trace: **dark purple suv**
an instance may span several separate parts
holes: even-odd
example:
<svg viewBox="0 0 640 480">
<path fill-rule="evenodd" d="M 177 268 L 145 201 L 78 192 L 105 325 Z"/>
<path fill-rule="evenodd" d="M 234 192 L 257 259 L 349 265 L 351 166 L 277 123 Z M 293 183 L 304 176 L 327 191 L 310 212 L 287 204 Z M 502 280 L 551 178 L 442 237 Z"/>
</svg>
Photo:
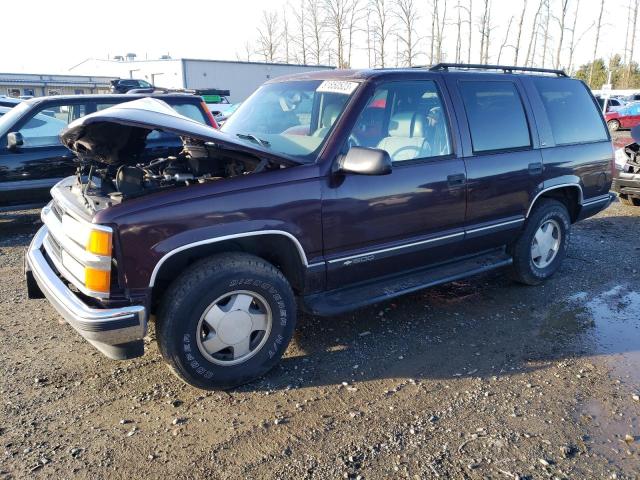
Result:
<svg viewBox="0 0 640 480">
<path fill-rule="evenodd" d="M 319 316 L 337 314 L 424 288 L 504 266 L 518 282 L 535 286 L 559 270 L 567 249 L 571 225 L 608 207 L 614 157 L 609 134 L 595 100 L 585 85 L 559 71 L 442 64 L 429 68 L 321 72 L 274 79 L 258 89 L 218 131 L 180 115 L 160 100 L 145 97 L 76 119 L 61 135 L 62 142 L 77 156 L 78 173 L 52 188 L 53 201 L 41 212 L 44 223 L 27 252 L 27 283 L 31 296 L 43 295 L 78 332 L 110 358 L 123 359 L 142 355 L 148 320 L 154 315 L 159 348 L 175 373 L 186 382 L 201 388 L 228 388 L 256 378 L 278 363 L 293 334 L 298 307 Z M 147 142 L 164 134 L 182 137 L 183 151 L 173 156 L 149 157 Z"/>
</svg>

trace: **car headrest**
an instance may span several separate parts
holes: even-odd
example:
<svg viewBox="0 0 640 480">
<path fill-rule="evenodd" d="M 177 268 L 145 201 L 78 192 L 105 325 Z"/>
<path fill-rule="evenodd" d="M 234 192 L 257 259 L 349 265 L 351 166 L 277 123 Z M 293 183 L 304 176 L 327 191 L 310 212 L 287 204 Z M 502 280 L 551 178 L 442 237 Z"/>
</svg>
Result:
<svg viewBox="0 0 640 480">
<path fill-rule="evenodd" d="M 398 137 L 424 137 L 426 128 L 426 123 L 424 117 L 417 112 L 404 112 L 393 115 L 390 121 L 388 130 L 389 136 Z"/>
<path fill-rule="evenodd" d="M 336 120 L 340 113 L 340 107 L 334 103 L 326 105 L 322 115 L 322 127 L 327 127 L 325 128 L 331 127 Z"/>
</svg>

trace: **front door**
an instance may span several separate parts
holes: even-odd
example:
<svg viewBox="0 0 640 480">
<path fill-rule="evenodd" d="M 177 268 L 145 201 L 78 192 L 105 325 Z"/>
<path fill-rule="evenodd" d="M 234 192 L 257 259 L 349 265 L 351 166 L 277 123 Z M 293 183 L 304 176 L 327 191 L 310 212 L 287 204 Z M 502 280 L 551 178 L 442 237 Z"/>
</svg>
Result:
<svg viewBox="0 0 640 480">
<path fill-rule="evenodd" d="M 390 81 L 378 85 L 356 123 L 349 137 L 349 144 L 386 150 L 393 161 L 392 174 L 373 176 L 351 174 L 329 176 L 323 190 L 323 236 L 329 289 L 447 260 L 454 257 L 464 236 L 465 198 L 465 167 L 454 146 L 458 141 L 451 136 L 450 105 L 442 99 L 440 87 L 435 79 L 416 81 Z"/>
<path fill-rule="evenodd" d="M 74 173 L 75 166 L 71 152 L 59 142 L 59 135 L 69 122 L 86 114 L 86 104 L 54 105 L 49 104 L 33 110 L 29 115 L 21 119 L 11 131 L 20 132 L 24 144 L 11 150 L 7 147 L 5 136 L 0 147 L 0 198 L 2 203 L 32 203 L 46 201 L 49 197 L 49 190 L 58 181 Z"/>
</svg>

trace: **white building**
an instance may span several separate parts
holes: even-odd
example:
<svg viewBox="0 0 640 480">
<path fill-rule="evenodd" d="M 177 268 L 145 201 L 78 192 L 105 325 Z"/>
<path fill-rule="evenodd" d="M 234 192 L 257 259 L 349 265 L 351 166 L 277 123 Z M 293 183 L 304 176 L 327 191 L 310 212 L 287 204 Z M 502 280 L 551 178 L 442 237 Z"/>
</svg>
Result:
<svg viewBox="0 0 640 480">
<path fill-rule="evenodd" d="M 182 59 L 135 60 L 132 55 L 115 60 L 88 59 L 70 69 L 72 73 L 80 75 L 99 75 L 143 79 L 159 87 L 175 89 L 200 89 L 213 88 L 230 90 L 230 101 L 233 103 L 245 100 L 259 85 L 272 78 L 290 74 L 330 69 L 336 67 L 236 61 L 192 59 Z"/>
<path fill-rule="evenodd" d="M 14 97 L 19 97 L 23 96 L 27 97 L 53 95 L 85 94 L 98 93 L 108 93 L 110 90 L 110 81 L 118 77 L 110 76 L 105 77 L 90 75 L 91 76 L 75 75 L 37 74 L 7 73 L 0 73 L 0 95 L 4 95 Z"/>
</svg>

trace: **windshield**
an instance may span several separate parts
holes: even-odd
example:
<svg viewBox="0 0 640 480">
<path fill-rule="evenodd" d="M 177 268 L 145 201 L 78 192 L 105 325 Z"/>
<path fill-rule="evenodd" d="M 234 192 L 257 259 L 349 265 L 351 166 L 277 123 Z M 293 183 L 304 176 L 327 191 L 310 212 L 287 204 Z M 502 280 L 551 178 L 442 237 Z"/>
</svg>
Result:
<svg viewBox="0 0 640 480">
<path fill-rule="evenodd" d="M 15 123 L 24 113 L 30 109 L 30 103 L 24 102 L 15 107 L 11 108 L 8 112 L 0 117 L 0 137 L 4 136 L 7 133 L 9 133 L 9 129 L 13 127 Z"/>
<path fill-rule="evenodd" d="M 235 136 L 245 142 L 258 144 L 275 152 L 284 154 L 305 162 L 313 161 L 335 123 L 342 113 L 348 100 L 358 86 L 358 82 L 342 81 L 316 81 L 294 81 L 268 84 L 261 87 L 239 107 L 221 128 L 222 132 Z"/>
</svg>

